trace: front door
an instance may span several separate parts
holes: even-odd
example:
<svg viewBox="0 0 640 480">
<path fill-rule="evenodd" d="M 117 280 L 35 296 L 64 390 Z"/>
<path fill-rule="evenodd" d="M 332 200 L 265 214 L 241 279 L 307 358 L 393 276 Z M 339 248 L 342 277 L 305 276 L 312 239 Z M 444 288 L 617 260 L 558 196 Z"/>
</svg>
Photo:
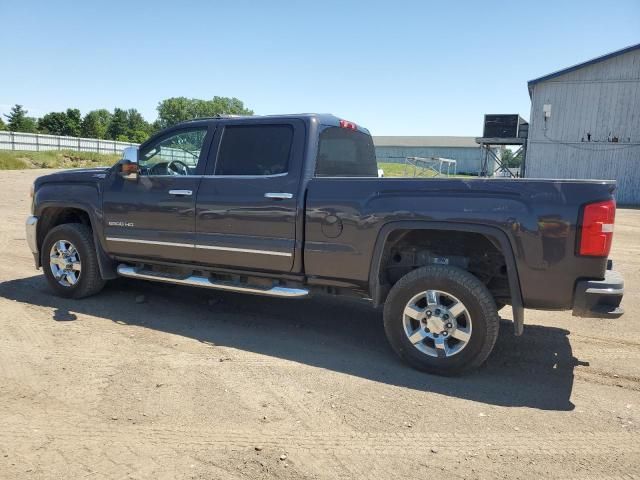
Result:
<svg viewBox="0 0 640 480">
<path fill-rule="evenodd" d="M 191 261 L 193 257 L 195 220 L 195 200 L 205 162 L 207 146 L 211 137 L 206 126 L 172 130 L 150 140 L 141 146 L 138 157 L 140 171 L 137 181 L 123 178 L 115 172 L 111 173 L 105 184 L 103 198 L 104 228 L 108 253 L 115 255 L 173 261 Z"/>
<path fill-rule="evenodd" d="M 298 120 L 262 120 L 236 121 L 224 124 L 212 146 L 207 174 L 203 177 L 197 198 L 196 221 L 196 262 L 204 264 L 281 272 L 291 271 L 294 260 L 296 237 L 296 217 L 300 201 L 298 189 L 300 183 L 302 158 L 304 149 L 304 123 Z"/>
</svg>

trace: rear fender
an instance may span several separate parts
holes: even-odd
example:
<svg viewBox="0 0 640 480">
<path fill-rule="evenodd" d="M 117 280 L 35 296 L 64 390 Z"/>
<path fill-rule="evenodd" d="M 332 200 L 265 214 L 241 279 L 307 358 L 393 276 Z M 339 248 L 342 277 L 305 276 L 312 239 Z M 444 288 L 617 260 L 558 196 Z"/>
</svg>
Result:
<svg viewBox="0 0 640 480">
<path fill-rule="evenodd" d="M 492 242 L 503 254 L 507 269 L 507 275 L 512 304 L 514 323 L 514 330 L 516 335 L 522 335 L 524 323 L 524 309 L 518 273 L 512 246 L 506 234 L 498 228 L 482 225 L 445 222 L 411 221 L 400 221 L 385 224 L 380 230 L 377 237 L 371 262 L 369 276 L 369 292 L 375 306 L 383 304 L 389 291 L 380 281 L 380 272 L 385 245 L 391 233 L 398 230 L 443 230 L 467 232 L 482 234 Z"/>
</svg>

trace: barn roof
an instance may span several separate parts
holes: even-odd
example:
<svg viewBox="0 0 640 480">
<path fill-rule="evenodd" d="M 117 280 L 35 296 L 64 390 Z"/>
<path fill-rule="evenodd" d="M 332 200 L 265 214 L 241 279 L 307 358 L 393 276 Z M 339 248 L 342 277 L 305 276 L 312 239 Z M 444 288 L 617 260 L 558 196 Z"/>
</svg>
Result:
<svg viewBox="0 0 640 480">
<path fill-rule="evenodd" d="M 478 148 L 479 146 L 475 141 L 475 137 L 455 136 L 373 136 L 373 142 L 376 147 L 447 147 Z"/>
<path fill-rule="evenodd" d="M 617 56 L 639 49 L 640 49 L 640 44 L 636 44 L 592 59 L 569 67 L 543 76 L 529 81 L 528 84 L 529 92 L 530 96 L 532 92 L 532 87 L 536 84 L 582 68 Z"/>
</svg>

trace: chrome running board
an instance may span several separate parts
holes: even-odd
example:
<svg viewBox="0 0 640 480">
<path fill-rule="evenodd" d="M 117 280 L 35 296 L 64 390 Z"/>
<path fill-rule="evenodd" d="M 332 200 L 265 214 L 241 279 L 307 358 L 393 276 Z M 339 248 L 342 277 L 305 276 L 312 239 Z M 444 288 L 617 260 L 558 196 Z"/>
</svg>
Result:
<svg viewBox="0 0 640 480">
<path fill-rule="evenodd" d="M 292 288 L 277 286 L 266 288 L 255 287 L 246 285 L 240 285 L 228 282 L 220 282 L 212 281 L 205 277 L 199 276 L 191 276 L 184 278 L 176 278 L 162 274 L 158 274 L 147 271 L 141 271 L 132 266 L 124 264 L 120 264 L 117 268 L 117 273 L 122 276 L 132 278 L 163 282 L 168 283 L 207 288 L 275 297 L 291 298 L 307 296 L 310 292 L 306 289 Z"/>
</svg>

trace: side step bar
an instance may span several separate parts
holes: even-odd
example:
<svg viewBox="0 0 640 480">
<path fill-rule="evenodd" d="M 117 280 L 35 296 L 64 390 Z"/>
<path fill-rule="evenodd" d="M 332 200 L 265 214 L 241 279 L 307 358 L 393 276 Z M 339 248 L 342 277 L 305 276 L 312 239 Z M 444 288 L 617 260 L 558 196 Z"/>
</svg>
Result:
<svg viewBox="0 0 640 480">
<path fill-rule="evenodd" d="M 177 278 L 152 272 L 138 270 L 132 266 L 124 264 L 120 264 L 117 268 L 117 273 L 122 276 L 132 278 L 163 282 L 168 283 L 207 288 L 275 297 L 292 298 L 307 296 L 310 292 L 306 289 L 290 288 L 277 286 L 266 288 L 254 287 L 246 285 L 240 285 L 228 282 L 218 282 L 212 281 L 205 277 L 199 276 L 191 276 L 184 278 Z"/>
</svg>

